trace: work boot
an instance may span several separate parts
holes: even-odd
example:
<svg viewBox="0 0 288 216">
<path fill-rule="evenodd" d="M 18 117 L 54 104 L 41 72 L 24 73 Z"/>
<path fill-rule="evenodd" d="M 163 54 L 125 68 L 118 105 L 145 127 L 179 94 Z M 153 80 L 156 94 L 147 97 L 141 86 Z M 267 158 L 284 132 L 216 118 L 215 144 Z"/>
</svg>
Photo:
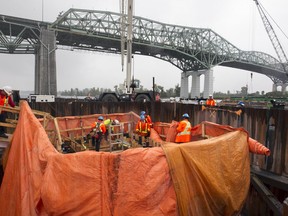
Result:
<svg viewBox="0 0 288 216">
<path fill-rule="evenodd" d="M 148 148 L 149 146 L 150 148 L 148 140 L 146 143 L 146 147 Z"/>
<path fill-rule="evenodd" d="M 0 137 L 4 138 L 8 138 L 8 137 L 5 133 L 1 133 L 3 134 L 0 134 Z"/>
</svg>

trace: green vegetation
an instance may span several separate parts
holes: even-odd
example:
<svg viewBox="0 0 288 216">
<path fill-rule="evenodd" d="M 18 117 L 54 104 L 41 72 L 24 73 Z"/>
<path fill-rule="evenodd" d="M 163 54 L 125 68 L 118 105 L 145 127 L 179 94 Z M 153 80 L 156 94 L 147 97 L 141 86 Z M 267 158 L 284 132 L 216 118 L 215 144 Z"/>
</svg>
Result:
<svg viewBox="0 0 288 216">
<path fill-rule="evenodd" d="M 112 90 L 110 89 L 98 88 L 92 87 L 94 88 L 86 88 L 82 90 L 78 89 L 78 88 L 62 91 L 58 92 L 58 95 L 65 96 L 86 96 L 95 97 L 100 95 L 101 93 L 106 92 L 112 92 Z M 171 88 L 165 91 L 164 87 L 160 86 L 156 86 L 155 89 L 155 91 L 160 92 L 162 98 L 177 97 L 181 96 L 180 95 L 180 87 L 178 83 L 175 87 L 176 88 Z M 150 91 L 142 86 L 140 86 L 140 88 L 135 91 L 140 92 L 141 92 Z M 119 94 L 125 93 L 119 89 L 118 90 L 116 85 L 115 87 L 115 91 L 121 93 Z"/>
<path fill-rule="evenodd" d="M 270 100 L 275 99 L 275 100 L 288 103 L 288 92 L 283 93 L 278 91 L 265 93 L 263 90 L 261 93 L 257 91 L 251 94 L 248 94 L 247 87 L 242 87 L 241 90 L 233 94 L 228 91 L 227 93 L 217 92 L 213 94 L 215 99 L 221 99 L 226 101 L 237 102 L 241 101 L 246 102 L 252 101 L 257 102 L 270 102 Z M 77 88 L 58 92 L 58 95 L 65 96 L 86 96 L 95 97 L 99 95 L 104 92 L 112 92 L 112 89 L 97 88 L 93 87 L 94 88 L 87 88 L 80 90 Z M 156 85 L 155 90 L 161 93 L 161 98 L 180 97 L 180 87 L 178 83 L 174 88 L 172 88 L 165 90 L 163 86 Z M 140 85 L 140 87 L 135 91 L 140 92 L 148 91 L 149 90 Z M 125 93 L 119 89 L 115 85 L 115 91 L 121 93 L 119 94 Z M 204 94 L 202 92 L 201 96 Z"/>
</svg>

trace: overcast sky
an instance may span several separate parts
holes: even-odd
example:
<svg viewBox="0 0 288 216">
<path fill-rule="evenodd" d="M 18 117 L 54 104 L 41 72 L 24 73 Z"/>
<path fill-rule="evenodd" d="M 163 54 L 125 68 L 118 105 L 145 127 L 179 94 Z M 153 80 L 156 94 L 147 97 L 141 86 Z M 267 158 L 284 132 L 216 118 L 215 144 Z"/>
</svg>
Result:
<svg viewBox="0 0 288 216">
<path fill-rule="evenodd" d="M 277 56 L 269 39 L 255 4 L 253 0 L 147 0 L 134 0 L 135 8 L 134 15 L 166 23 L 191 27 L 207 28 L 211 29 L 242 50 L 249 51 L 253 50 L 265 52 L 275 57 Z M 120 55 L 87 52 L 79 51 L 56 50 L 58 91 L 74 88 L 82 89 L 95 87 L 110 88 L 124 81 L 125 73 L 121 72 Z M 1 0 L 0 14 L 38 20 L 54 22 L 61 11 L 66 11 L 70 8 L 91 9 L 119 12 L 119 0 L 25 0 L 11 0 L 7 1 Z M 264 75 L 254 73 L 251 80 L 251 72 L 225 67 L 216 66 L 214 70 L 214 92 L 228 92 L 235 92 L 241 90 L 241 87 L 248 85 L 248 92 L 263 91 L 268 92 L 272 90 L 272 81 Z M 34 55 L 22 55 L 0 54 L 0 86 L 11 85 L 14 89 L 25 90 L 34 90 Z M 180 83 L 180 77 L 181 71 L 168 62 L 150 57 L 136 55 L 134 59 L 134 71 L 135 77 L 141 80 L 141 84 L 147 88 L 152 88 L 152 77 L 154 77 L 157 84 L 162 86 L 166 89 L 173 88 Z M 287 35 L 288 34 L 287 15 L 288 0 L 258 0 Z M 277 28 L 276 24 L 272 24 L 287 54 L 288 40 Z M 203 75 L 201 81 L 201 92 L 203 89 Z"/>
</svg>

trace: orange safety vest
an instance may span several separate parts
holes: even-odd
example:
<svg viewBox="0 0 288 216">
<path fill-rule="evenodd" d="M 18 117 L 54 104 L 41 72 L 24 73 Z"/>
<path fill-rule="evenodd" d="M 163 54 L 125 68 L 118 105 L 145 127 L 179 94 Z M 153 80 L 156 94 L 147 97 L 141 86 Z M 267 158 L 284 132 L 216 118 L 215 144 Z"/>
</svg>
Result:
<svg viewBox="0 0 288 216">
<path fill-rule="evenodd" d="M 178 133 L 177 133 L 176 137 L 175 142 L 180 143 L 186 142 L 190 142 L 191 138 L 191 123 L 186 119 L 181 121 L 176 129 Z"/>
<path fill-rule="evenodd" d="M 6 99 L 6 96 L 2 95 L 0 97 L 0 106 L 8 106 L 9 104 L 8 103 L 8 98 L 9 100 L 8 96 Z"/>
<path fill-rule="evenodd" d="M 136 131 L 139 135 L 143 136 L 147 136 L 150 131 L 150 124 L 146 122 L 138 121 L 137 125 L 136 126 Z"/>
<path fill-rule="evenodd" d="M 150 115 L 145 115 L 145 120 L 150 126 L 151 128 L 152 124 L 152 121 Z"/>
<path fill-rule="evenodd" d="M 106 132 L 106 127 L 104 123 L 102 122 L 96 122 L 92 123 L 91 127 L 92 129 L 96 129 L 97 130 L 94 132 L 98 133 L 96 132 L 101 132 L 103 134 L 107 133 Z"/>
<path fill-rule="evenodd" d="M 214 99 L 207 99 L 206 104 L 206 105 L 211 106 L 215 106 L 216 104 Z"/>
</svg>

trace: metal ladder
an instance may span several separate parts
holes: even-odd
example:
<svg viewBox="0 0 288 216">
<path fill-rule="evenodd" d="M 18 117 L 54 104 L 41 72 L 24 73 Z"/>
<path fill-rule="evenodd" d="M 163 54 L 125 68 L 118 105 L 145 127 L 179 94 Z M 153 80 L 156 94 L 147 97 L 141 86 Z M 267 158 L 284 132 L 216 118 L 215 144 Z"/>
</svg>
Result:
<svg viewBox="0 0 288 216">
<path fill-rule="evenodd" d="M 121 145 L 121 151 L 125 150 L 124 149 L 123 144 L 124 140 L 124 136 L 123 134 L 124 130 L 124 126 L 123 123 L 121 123 L 117 125 L 109 125 L 108 130 L 108 135 L 110 150 L 110 152 L 114 151 L 114 146 L 119 145 Z"/>
</svg>

